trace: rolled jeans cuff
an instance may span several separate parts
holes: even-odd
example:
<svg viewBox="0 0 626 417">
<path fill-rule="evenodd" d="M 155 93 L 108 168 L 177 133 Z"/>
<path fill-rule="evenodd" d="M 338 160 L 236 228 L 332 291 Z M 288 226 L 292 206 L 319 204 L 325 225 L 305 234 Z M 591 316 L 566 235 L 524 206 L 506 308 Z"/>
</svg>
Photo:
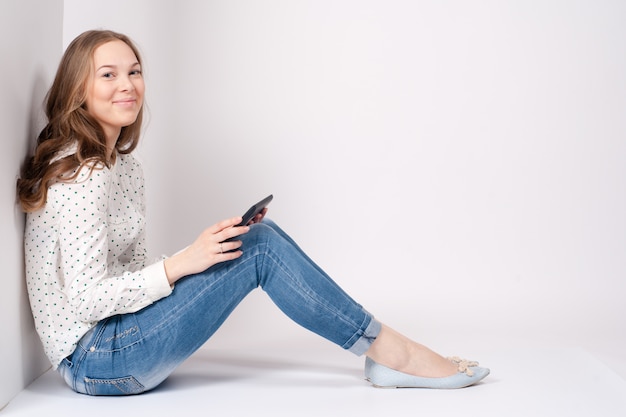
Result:
<svg viewBox="0 0 626 417">
<path fill-rule="evenodd" d="M 382 327 L 381 323 L 372 317 L 370 322 L 359 339 L 347 350 L 358 356 L 360 356 L 364 354 L 375 340 L 379 334 Z"/>
</svg>

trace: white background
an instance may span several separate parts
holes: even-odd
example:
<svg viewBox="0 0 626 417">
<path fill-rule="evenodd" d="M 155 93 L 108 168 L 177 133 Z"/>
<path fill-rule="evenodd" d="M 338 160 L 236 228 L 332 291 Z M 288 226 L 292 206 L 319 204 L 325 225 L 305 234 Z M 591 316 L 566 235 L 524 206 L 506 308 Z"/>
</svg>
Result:
<svg viewBox="0 0 626 417">
<path fill-rule="evenodd" d="M 626 347 L 625 321 L 626 257 L 626 4 L 619 1 L 308 1 L 107 1 L 64 0 L 63 46 L 86 29 L 107 28 L 130 34 L 144 54 L 150 117 L 140 150 L 148 180 L 150 250 L 155 254 L 170 254 L 191 242 L 202 229 L 226 217 L 241 214 L 251 203 L 271 192 L 276 196 L 268 215 L 285 228 L 348 292 L 383 321 L 444 353 L 462 354 L 465 346 L 576 345 L 607 354 L 618 353 Z M 324 343 L 289 323 L 260 292 L 249 297 L 207 346 L 263 347 L 275 344 Z"/>
</svg>

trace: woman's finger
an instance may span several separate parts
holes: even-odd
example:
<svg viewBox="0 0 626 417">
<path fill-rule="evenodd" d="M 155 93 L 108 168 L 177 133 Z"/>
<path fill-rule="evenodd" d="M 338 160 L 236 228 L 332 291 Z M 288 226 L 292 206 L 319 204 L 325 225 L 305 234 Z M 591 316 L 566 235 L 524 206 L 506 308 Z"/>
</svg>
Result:
<svg viewBox="0 0 626 417">
<path fill-rule="evenodd" d="M 216 234 L 241 222 L 242 218 L 239 216 L 240 217 L 235 217 L 223 220 L 217 223 L 210 227 L 208 228 L 212 232 L 210 233 Z"/>
</svg>

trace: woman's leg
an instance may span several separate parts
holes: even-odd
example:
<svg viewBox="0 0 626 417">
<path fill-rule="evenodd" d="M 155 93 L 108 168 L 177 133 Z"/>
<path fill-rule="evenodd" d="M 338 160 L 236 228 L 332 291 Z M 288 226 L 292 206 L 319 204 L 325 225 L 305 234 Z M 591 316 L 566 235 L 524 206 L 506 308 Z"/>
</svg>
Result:
<svg viewBox="0 0 626 417">
<path fill-rule="evenodd" d="M 116 316 L 104 320 L 82 338 L 75 352 L 61 364 L 60 370 L 66 380 L 76 391 L 93 395 L 114 395 L 133 394 L 154 388 L 195 351 L 215 332 L 244 297 L 260 285 L 281 310 L 299 324 L 358 355 L 366 352 L 380 331 L 380 324 L 366 311 L 343 291 L 318 267 L 272 222 L 252 226 L 249 233 L 243 236 L 243 255 L 236 260 L 217 265 L 202 273 L 190 276 L 178 281 L 171 295 L 135 313 Z"/>
<path fill-rule="evenodd" d="M 415 342 L 385 325 L 382 325 L 382 329 L 371 346 L 365 354 L 378 363 L 383 365 L 409 374 L 427 377 L 443 377 L 455 374 L 457 370 L 457 366 L 447 359 L 423 345 Z M 307 256 L 290 237 L 278 226 L 270 220 L 266 220 L 265 223 L 271 227 L 285 239 L 289 241 L 306 257 Z M 316 265 L 313 261 L 309 260 L 311 264 Z M 325 273 L 316 266 L 321 273 Z"/>
</svg>

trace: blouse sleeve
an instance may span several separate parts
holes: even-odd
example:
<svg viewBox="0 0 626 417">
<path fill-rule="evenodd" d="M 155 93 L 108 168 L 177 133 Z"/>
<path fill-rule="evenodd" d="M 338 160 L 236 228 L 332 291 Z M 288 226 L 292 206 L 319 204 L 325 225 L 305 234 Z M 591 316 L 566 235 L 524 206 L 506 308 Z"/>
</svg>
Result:
<svg viewBox="0 0 626 417">
<path fill-rule="evenodd" d="M 162 260 L 144 267 L 145 253 L 143 218 L 143 196 L 137 196 L 137 202 L 118 194 L 123 188 L 113 187 L 114 178 L 110 169 L 83 167 L 75 181 L 55 184 L 52 196 L 58 214 L 57 221 L 60 257 L 61 291 L 65 294 L 77 317 L 83 322 L 94 322 L 113 315 L 137 311 L 159 299 L 170 294 L 172 290 L 166 276 Z"/>
</svg>

